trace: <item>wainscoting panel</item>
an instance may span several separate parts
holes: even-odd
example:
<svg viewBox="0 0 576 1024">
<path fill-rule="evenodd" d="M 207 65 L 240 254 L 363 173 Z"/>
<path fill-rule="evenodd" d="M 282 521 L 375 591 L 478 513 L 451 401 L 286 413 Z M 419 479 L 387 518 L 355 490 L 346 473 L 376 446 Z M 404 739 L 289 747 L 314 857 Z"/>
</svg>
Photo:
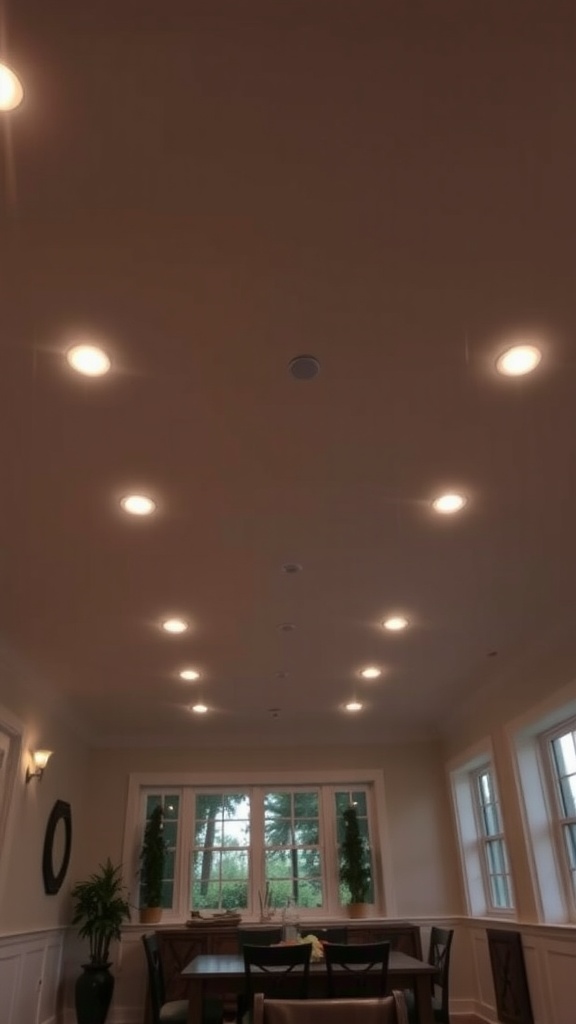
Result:
<svg viewBox="0 0 576 1024">
<path fill-rule="evenodd" d="M 454 922 L 457 929 L 468 930 L 471 938 L 470 947 L 474 958 L 477 989 L 475 995 L 474 1012 L 482 1019 L 493 1024 L 498 1020 L 486 935 L 486 928 L 500 927 L 519 931 L 521 935 L 534 1024 L 574 1024 L 576 999 L 576 928 L 530 924 L 516 924 L 464 918 Z M 457 1003 L 453 1008 L 457 1017 L 460 1008 Z"/>
<path fill-rule="evenodd" d="M 22 935 L 0 936 L 0 991 L 2 995 L 0 1002 L 0 1024 L 57 1024 L 57 1003 L 65 929 L 45 931 Z"/>
</svg>

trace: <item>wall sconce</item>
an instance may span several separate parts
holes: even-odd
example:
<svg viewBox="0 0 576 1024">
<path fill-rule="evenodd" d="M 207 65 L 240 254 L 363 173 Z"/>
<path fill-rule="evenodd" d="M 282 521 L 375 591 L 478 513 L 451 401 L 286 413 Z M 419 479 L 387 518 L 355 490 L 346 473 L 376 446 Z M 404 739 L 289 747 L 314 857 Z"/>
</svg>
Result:
<svg viewBox="0 0 576 1024">
<path fill-rule="evenodd" d="M 32 753 L 32 759 L 34 767 L 32 772 L 28 766 L 26 773 L 26 783 L 28 784 L 32 778 L 41 778 L 49 759 L 52 755 L 53 752 L 49 750 L 38 750 Z"/>
</svg>

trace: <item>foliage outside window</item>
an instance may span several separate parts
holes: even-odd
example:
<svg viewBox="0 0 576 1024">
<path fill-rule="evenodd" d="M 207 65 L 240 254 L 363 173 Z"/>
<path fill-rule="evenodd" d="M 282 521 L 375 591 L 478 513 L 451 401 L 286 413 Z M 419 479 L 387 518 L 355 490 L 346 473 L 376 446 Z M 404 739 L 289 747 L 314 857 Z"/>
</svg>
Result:
<svg viewBox="0 0 576 1024">
<path fill-rule="evenodd" d="M 238 909 L 247 916 L 258 916 L 260 901 L 266 899 L 269 906 L 279 912 L 291 898 L 302 912 L 339 913 L 340 905 L 349 901 L 349 893 L 339 880 L 339 846 L 343 832 L 342 814 L 352 801 L 357 805 L 359 826 L 367 847 L 371 852 L 370 789 L 369 784 L 352 790 L 330 785 L 294 786 L 249 786 L 236 789 L 185 786 L 177 790 L 143 790 L 143 814 L 148 818 L 159 802 L 164 808 L 165 837 L 167 844 L 166 872 L 163 884 L 163 907 L 179 916 L 187 916 L 190 911 L 211 912 Z M 372 879 L 367 901 L 375 901 L 375 887 Z"/>
</svg>

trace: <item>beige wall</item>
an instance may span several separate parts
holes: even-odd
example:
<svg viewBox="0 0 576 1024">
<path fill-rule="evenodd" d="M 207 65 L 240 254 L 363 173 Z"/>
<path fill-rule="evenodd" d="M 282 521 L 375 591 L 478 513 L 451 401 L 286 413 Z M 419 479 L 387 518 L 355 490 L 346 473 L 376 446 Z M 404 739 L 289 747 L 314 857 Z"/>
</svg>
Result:
<svg viewBox="0 0 576 1024">
<path fill-rule="evenodd" d="M 9 817 L 0 842 L 0 935 L 56 927 L 69 921 L 69 894 L 70 880 L 74 875 L 78 841 L 84 827 L 86 746 L 62 719 L 60 706 L 45 693 L 39 693 L 23 683 L 14 666 L 0 665 L 0 719 L 22 730 L 22 752 L 11 794 Z M 45 828 L 50 812 L 57 799 L 69 802 L 72 810 L 73 830 L 72 858 L 68 875 L 59 894 L 45 895 L 41 867 Z M 42 779 L 25 782 L 26 767 L 29 763 L 29 750 L 46 747 L 54 752 Z"/>
</svg>

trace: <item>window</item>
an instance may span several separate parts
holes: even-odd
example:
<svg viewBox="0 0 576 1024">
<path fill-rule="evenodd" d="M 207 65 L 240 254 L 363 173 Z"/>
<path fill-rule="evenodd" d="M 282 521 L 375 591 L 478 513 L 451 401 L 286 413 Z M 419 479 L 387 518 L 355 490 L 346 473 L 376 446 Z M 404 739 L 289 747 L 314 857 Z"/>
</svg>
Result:
<svg viewBox="0 0 576 1024">
<path fill-rule="evenodd" d="M 486 766 L 475 773 L 474 784 L 479 833 L 483 849 L 483 863 L 488 885 L 491 906 L 495 909 L 511 909 L 513 905 L 511 881 L 506 846 L 502 826 L 500 809 L 492 769 Z"/>
<path fill-rule="evenodd" d="M 555 820 L 555 824 L 558 834 L 561 861 L 569 891 L 571 904 L 576 897 L 576 721 L 567 730 L 565 725 L 560 733 L 548 737 L 549 763 L 552 767 Z"/>
<path fill-rule="evenodd" d="M 514 909 L 513 888 L 494 769 L 485 749 L 450 772 L 462 862 L 469 910 L 472 915 L 509 915 Z"/>
<path fill-rule="evenodd" d="M 136 778 L 130 783 L 140 809 L 134 819 L 132 851 L 125 851 L 125 859 L 136 864 L 146 819 L 160 802 L 165 809 L 164 832 L 168 850 L 163 888 L 164 917 L 186 918 L 191 911 L 214 912 L 239 909 L 246 918 L 257 918 L 265 905 L 278 913 L 292 898 L 303 915 L 337 915 L 348 894 L 340 884 L 338 851 L 342 828 L 341 813 L 352 800 L 358 808 L 359 824 L 371 855 L 372 883 L 368 899 L 383 910 L 383 894 L 377 882 L 380 860 L 380 844 L 377 808 L 383 806 L 383 794 L 374 795 L 381 781 L 352 782 L 350 786 L 322 783 L 290 785 L 283 783 L 269 785 L 255 784 L 237 786 L 188 784 L 159 786 L 143 784 Z"/>
</svg>

